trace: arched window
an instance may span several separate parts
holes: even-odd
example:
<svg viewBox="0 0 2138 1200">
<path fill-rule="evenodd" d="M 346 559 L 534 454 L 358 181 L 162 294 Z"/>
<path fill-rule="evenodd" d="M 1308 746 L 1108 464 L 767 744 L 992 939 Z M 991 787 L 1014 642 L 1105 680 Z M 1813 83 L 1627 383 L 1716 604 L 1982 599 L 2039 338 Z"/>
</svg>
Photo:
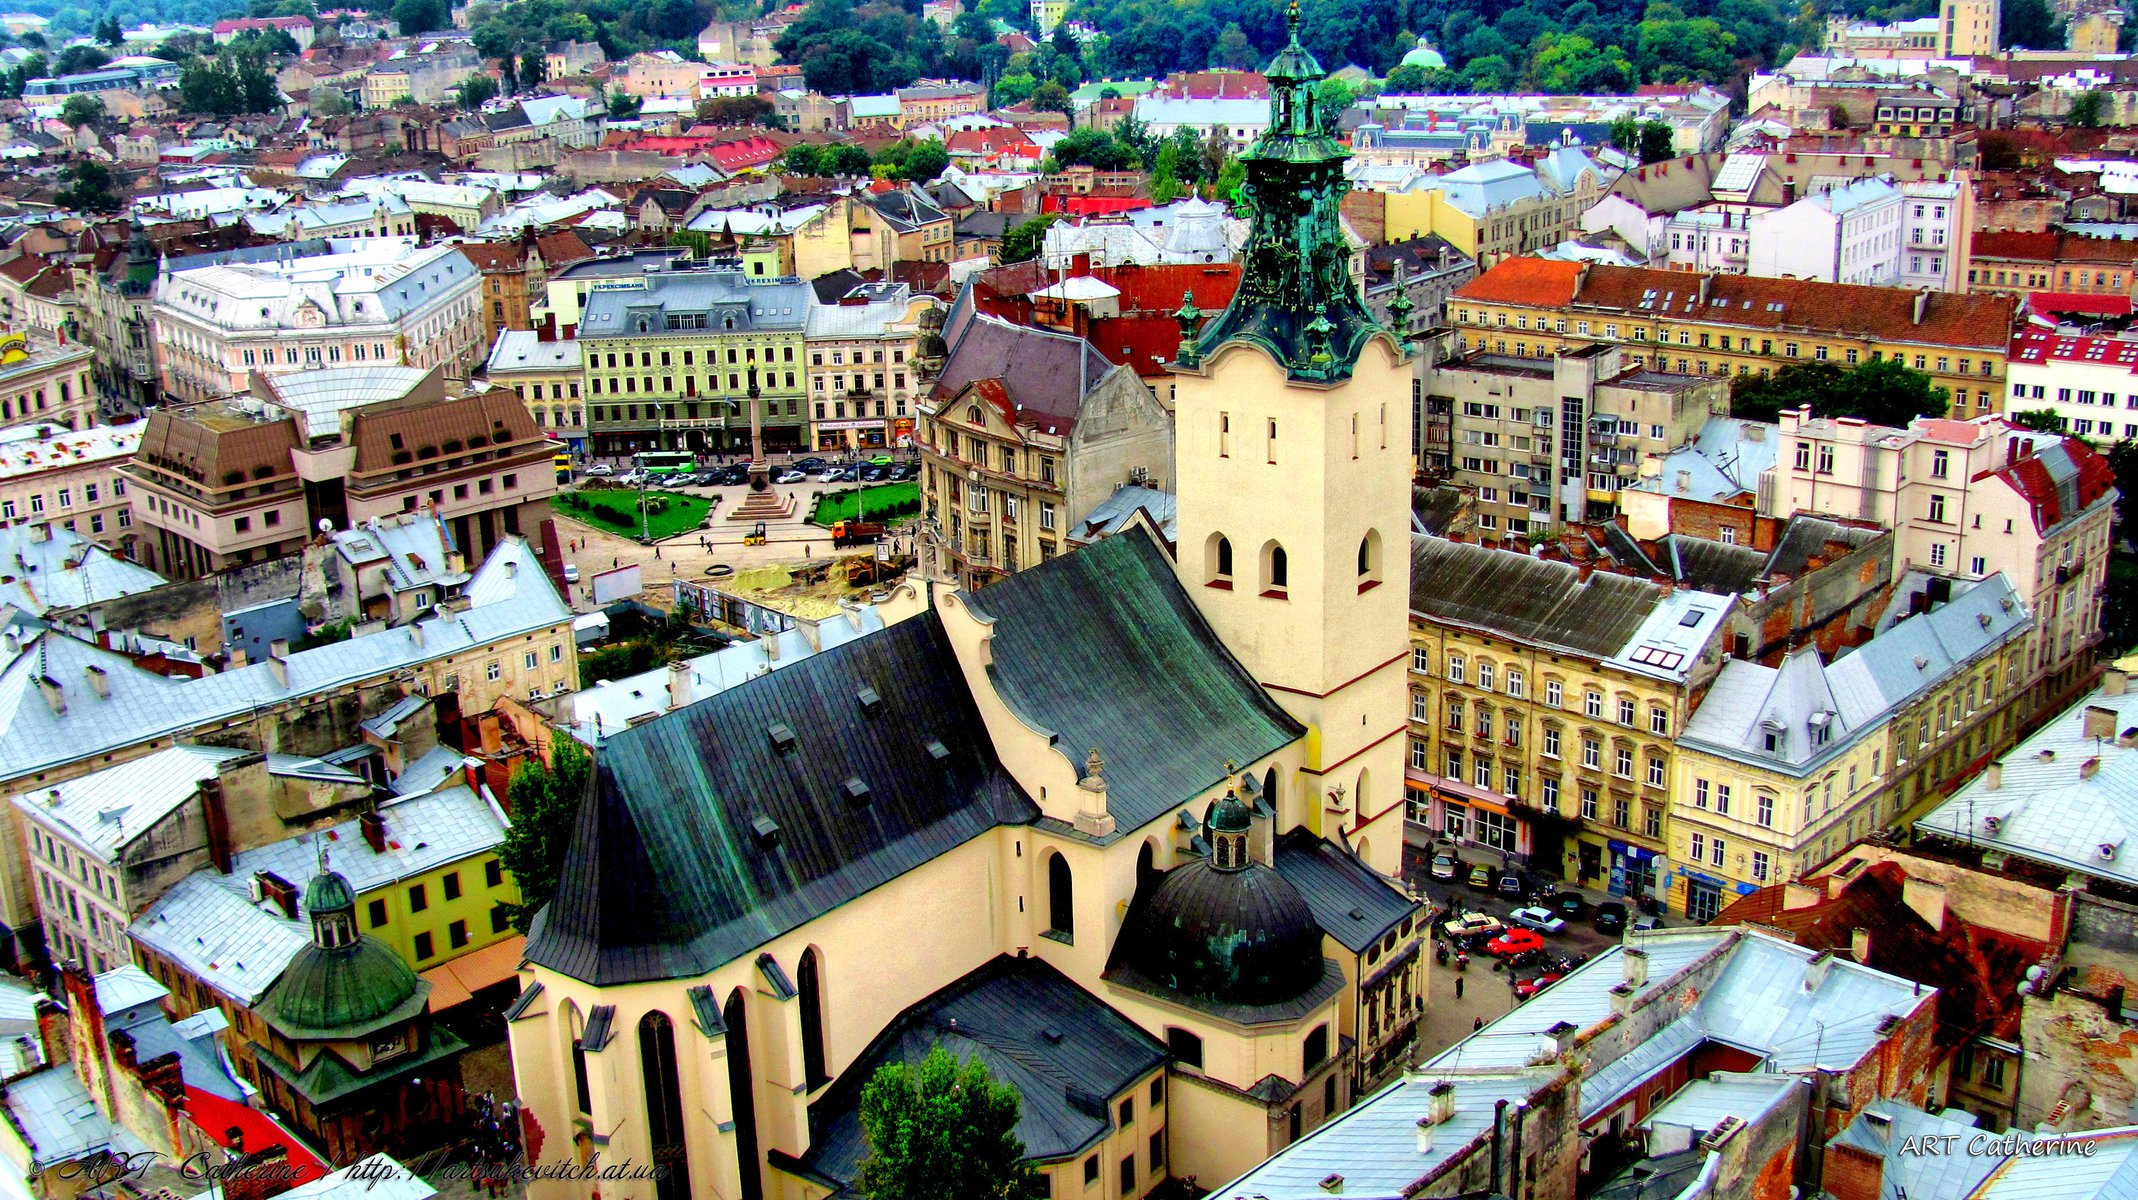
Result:
<svg viewBox="0 0 2138 1200">
<path fill-rule="evenodd" d="M 1357 553 L 1357 571 L 1359 590 L 1363 591 L 1379 583 L 1382 578 L 1382 549 L 1378 530 L 1369 530 L 1359 545 Z"/>
<path fill-rule="evenodd" d="M 1203 1050 L 1202 1039 L 1191 1031 L 1178 1027 L 1169 1027 L 1166 1031 L 1166 1039 L 1169 1051 L 1177 1064 L 1201 1069 L 1203 1063 Z"/>
<path fill-rule="evenodd" d="M 1262 553 L 1263 585 L 1262 590 L 1264 594 L 1283 594 L 1288 585 L 1288 558 L 1286 552 L 1278 543 L 1271 541 L 1264 546 Z"/>
<path fill-rule="evenodd" d="M 1073 940 L 1074 913 L 1073 882 L 1069 865 L 1065 857 L 1058 853 L 1050 855 L 1048 866 L 1049 888 L 1049 931 L 1065 941 Z"/>
<path fill-rule="evenodd" d="M 1279 811 L 1279 798 L 1280 780 L 1276 766 L 1271 766 L 1265 773 L 1263 784 L 1263 799 L 1273 812 Z"/>
<path fill-rule="evenodd" d="M 1161 874 L 1155 864 L 1155 843 L 1147 839 L 1138 852 L 1136 871 L 1136 889 L 1139 894 L 1146 888 L 1157 882 Z"/>
<path fill-rule="evenodd" d="M 736 1150 L 740 1171 L 742 1200 L 764 1200 L 755 1116 L 754 1073 L 751 1066 L 747 1014 L 743 989 L 737 988 L 722 1009 L 726 1029 L 728 1079 L 736 1136 Z M 659 1200 L 669 1200 L 664 1192 Z"/>
<path fill-rule="evenodd" d="M 796 981 L 799 1000 L 805 1074 L 808 1087 L 813 1090 L 830 1080 L 827 1074 L 819 954 L 812 946 L 804 952 L 798 966 Z"/>
<path fill-rule="evenodd" d="M 1233 551 L 1229 540 L 1222 534 L 1212 533 L 1206 546 L 1206 582 L 1212 586 L 1227 588 L 1231 586 L 1233 571 Z"/>
<path fill-rule="evenodd" d="M 1303 1071 L 1310 1073 L 1327 1059 L 1329 1050 L 1329 1033 L 1327 1024 L 1316 1026 L 1306 1037 L 1303 1048 Z"/>
<path fill-rule="evenodd" d="M 657 1200 L 686 1200 L 690 1197 L 688 1153 L 672 1022 L 662 1013 L 654 1010 L 641 1019 L 638 1030 L 640 1058 L 653 1163 L 666 1168 L 656 1184 Z"/>
<path fill-rule="evenodd" d="M 581 1038 L 584 1023 L 583 1018 L 575 1005 L 567 1001 L 564 1008 L 565 1026 L 570 1038 L 570 1049 L 576 1089 L 577 1113 L 591 1114 L 590 1084 L 584 1047 Z"/>
</svg>

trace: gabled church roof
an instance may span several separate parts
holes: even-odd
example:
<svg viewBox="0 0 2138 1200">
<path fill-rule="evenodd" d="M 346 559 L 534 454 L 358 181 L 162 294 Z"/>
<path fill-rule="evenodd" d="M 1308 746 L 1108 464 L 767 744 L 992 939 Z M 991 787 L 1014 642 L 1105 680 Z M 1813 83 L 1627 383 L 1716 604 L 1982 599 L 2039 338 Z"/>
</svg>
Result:
<svg viewBox="0 0 2138 1200">
<path fill-rule="evenodd" d="M 1008 577 L 968 597 L 971 609 L 995 620 L 991 675 L 998 694 L 1022 719 L 1058 734 L 1057 747 L 1075 763 L 1095 747 L 1104 759 L 1109 805 L 1122 836 L 1175 809 L 1225 779 L 1227 761 L 1246 765 L 1299 739 L 1305 732 L 1234 659 L 1180 586 L 1172 565 L 1148 533 L 1138 527 Z"/>
<path fill-rule="evenodd" d="M 609 737 L 599 754 L 555 901 L 536 918 L 527 943 L 527 959 L 589 983 L 604 985 L 701 975 L 999 825 L 1031 821 L 1038 811 L 1001 767 L 937 615 L 927 613 Z"/>
</svg>

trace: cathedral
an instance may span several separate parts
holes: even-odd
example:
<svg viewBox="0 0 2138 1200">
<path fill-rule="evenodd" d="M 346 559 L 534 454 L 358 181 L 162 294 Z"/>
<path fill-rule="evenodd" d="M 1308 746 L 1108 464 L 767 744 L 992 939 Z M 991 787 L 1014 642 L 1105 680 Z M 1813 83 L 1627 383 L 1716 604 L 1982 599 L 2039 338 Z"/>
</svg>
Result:
<svg viewBox="0 0 2138 1200">
<path fill-rule="evenodd" d="M 1385 329 L 1363 307 L 1338 217 L 1344 154 L 1314 96 L 1323 71 L 1299 44 L 1294 4 L 1291 42 L 1270 65 L 1272 125 L 1243 158 L 1253 219 L 1241 288 L 1222 313 L 1181 306 L 1176 401 L 1178 513 L 1171 545 L 1145 524 L 971 592 L 923 579 L 900 587 L 887 628 L 611 736 L 601 749 L 558 892 L 529 933 L 520 999 L 507 1013 L 514 1067 L 539 1161 L 660 1164 L 659 1178 L 535 1183 L 538 1200 L 601 1194 L 605 1200 L 813 1200 L 847 1190 L 867 1152 L 857 1116 L 862 1085 L 884 1063 L 916 1061 L 933 1045 L 980 1057 L 1022 1097 L 1020 1135 L 1055 1197 L 1140 1197 L 1169 1178 L 1221 1185 L 1312 1129 L 1403 1068 L 1424 1006 L 1423 913 L 1394 882 L 1401 861 L 1408 640 L 1411 371 L 1406 309 Z"/>
</svg>

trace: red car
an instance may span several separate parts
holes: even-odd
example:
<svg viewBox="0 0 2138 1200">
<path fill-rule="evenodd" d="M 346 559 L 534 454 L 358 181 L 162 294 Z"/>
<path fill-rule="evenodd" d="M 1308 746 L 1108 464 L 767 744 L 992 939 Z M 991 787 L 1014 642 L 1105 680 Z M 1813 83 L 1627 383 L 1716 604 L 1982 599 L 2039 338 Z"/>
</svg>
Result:
<svg viewBox="0 0 2138 1200">
<path fill-rule="evenodd" d="M 1491 956 L 1506 958 L 1530 950 L 1541 949 L 1545 944 L 1542 935 L 1527 929 L 1513 929 L 1486 943 L 1485 951 Z"/>
<path fill-rule="evenodd" d="M 1563 977 L 1557 972 L 1547 972 L 1530 979 L 1518 980 L 1513 989 L 1515 997 L 1519 1000 L 1526 1001 Z"/>
</svg>

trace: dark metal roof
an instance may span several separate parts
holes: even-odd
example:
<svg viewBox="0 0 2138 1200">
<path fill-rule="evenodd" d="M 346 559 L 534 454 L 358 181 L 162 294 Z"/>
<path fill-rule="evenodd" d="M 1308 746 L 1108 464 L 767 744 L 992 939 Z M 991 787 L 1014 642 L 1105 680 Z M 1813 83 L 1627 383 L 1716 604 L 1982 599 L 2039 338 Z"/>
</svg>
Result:
<svg viewBox="0 0 2138 1200">
<path fill-rule="evenodd" d="M 1355 855 L 1301 827 L 1289 831 L 1277 840 L 1273 857 L 1276 870 L 1302 895 L 1324 933 L 1355 953 L 1361 953 L 1420 911 L 1420 906 Z"/>
<path fill-rule="evenodd" d="M 599 1051 L 605 1047 L 614 1033 L 615 1005 L 594 1005 L 589 1010 L 585 1023 L 582 1027 L 579 1042 L 584 1049 L 590 1051 Z"/>
<path fill-rule="evenodd" d="M 523 991 L 503 1013 L 503 1018 L 508 1022 L 520 1019 L 532 1005 L 544 992 L 544 984 L 536 982 Z"/>
<path fill-rule="evenodd" d="M 1584 582 L 1576 566 L 1480 546 L 1414 536 L 1411 610 L 1424 616 L 1595 657 L 1617 653 L 1663 597 L 1659 584 L 1598 571 Z"/>
<path fill-rule="evenodd" d="M 1800 576 L 1810 567 L 1812 558 L 1816 556 L 1831 560 L 1845 556 L 1885 535 L 1881 530 L 1851 526 L 1805 514 L 1797 514 L 1789 519 L 1760 572 L 1761 576 Z"/>
<path fill-rule="evenodd" d="M 1003 823 L 1028 823 L 1038 811 L 1000 766 L 938 618 L 929 612 L 611 736 L 600 751 L 555 899 L 534 921 L 526 958 L 597 986 L 701 975 Z M 781 723 L 794 732 L 793 749 L 777 750 L 766 730 Z M 856 776 L 869 784 L 865 798 L 857 801 L 843 785 Z M 867 686 L 883 700 L 865 713 L 856 695 Z M 930 740 L 950 750 L 940 762 L 929 753 Z"/>
<path fill-rule="evenodd" d="M 1184 995 L 1199 1003 L 1256 1008 L 1288 1003 L 1314 990 L 1323 976 L 1322 930 L 1311 907 L 1285 877 L 1266 864 L 1251 861 L 1244 869 L 1220 868 L 1207 859 L 1195 859 L 1168 871 L 1134 898 L 1112 950 L 1109 976 L 1116 970 L 1155 985 L 1161 993 Z"/>
<path fill-rule="evenodd" d="M 1057 734 L 1056 747 L 1077 765 L 1093 747 L 1102 753 L 1110 807 L 1122 836 L 1176 810 L 1226 778 L 1225 763 L 1249 764 L 1301 738 L 1305 730 L 1276 704 L 1228 652 L 1179 585 L 1170 561 L 1145 529 L 1137 527 L 1011 576 L 969 596 L 968 604 L 994 621 L 992 679 L 1000 697 L 1024 720 Z"/>
<path fill-rule="evenodd" d="M 978 1055 L 995 1079 L 1016 1088 L 1022 1102 L 1016 1133 L 1031 1160 L 1067 1159 L 1092 1147 L 1112 1131 L 1109 1101 L 1167 1063 L 1163 1044 L 1040 959 L 1000 956 L 901 1013 L 810 1107 L 810 1148 L 802 1160 L 805 1169 L 842 1183 L 851 1183 L 867 1150 L 858 1115 L 861 1091 L 879 1068 L 890 1063 L 917 1064 L 938 1044 L 964 1062 Z"/>
</svg>

